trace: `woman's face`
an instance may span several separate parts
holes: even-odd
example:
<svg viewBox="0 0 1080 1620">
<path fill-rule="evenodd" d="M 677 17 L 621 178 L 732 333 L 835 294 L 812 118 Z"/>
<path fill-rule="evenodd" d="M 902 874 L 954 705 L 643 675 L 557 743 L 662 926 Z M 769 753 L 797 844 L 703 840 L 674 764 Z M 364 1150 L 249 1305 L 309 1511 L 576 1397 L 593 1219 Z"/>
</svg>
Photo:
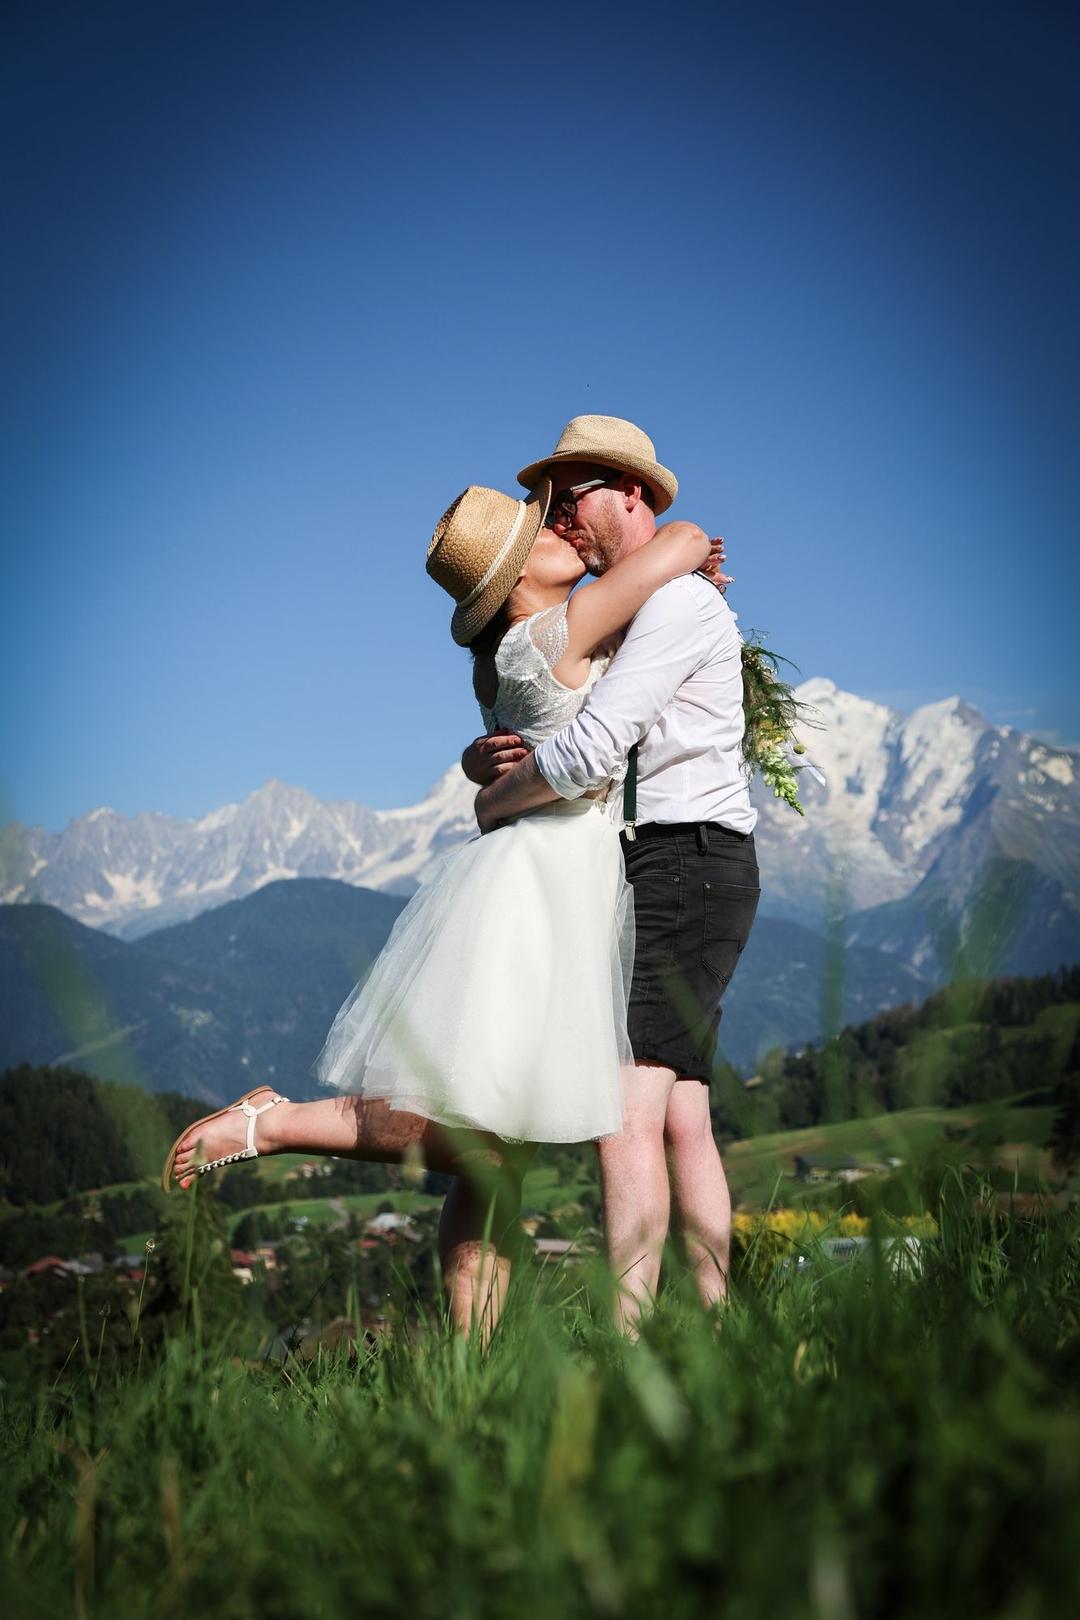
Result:
<svg viewBox="0 0 1080 1620">
<path fill-rule="evenodd" d="M 585 574 L 585 566 L 573 546 L 550 529 L 543 527 L 539 532 L 528 559 L 522 577 L 539 586 L 548 587 L 571 587 Z"/>
</svg>

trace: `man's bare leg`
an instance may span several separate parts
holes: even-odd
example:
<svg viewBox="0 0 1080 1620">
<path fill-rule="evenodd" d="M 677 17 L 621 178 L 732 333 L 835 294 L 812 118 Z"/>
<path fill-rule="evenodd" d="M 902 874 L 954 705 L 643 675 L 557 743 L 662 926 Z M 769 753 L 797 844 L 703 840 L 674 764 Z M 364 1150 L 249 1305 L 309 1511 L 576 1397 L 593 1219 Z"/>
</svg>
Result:
<svg viewBox="0 0 1080 1620">
<path fill-rule="evenodd" d="M 670 1217 L 670 1196 L 664 1138 L 665 1118 L 675 1078 L 673 1070 L 640 1063 L 624 1073 L 624 1118 L 622 1134 L 602 1140 L 598 1145 L 607 1258 L 618 1289 L 615 1312 L 617 1326 L 627 1334 L 635 1335 L 643 1308 L 656 1298 L 662 1254 Z"/>
<path fill-rule="evenodd" d="M 668 1101 L 664 1130 L 674 1203 L 699 1296 L 707 1308 L 726 1298 L 731 1232 L 731 1201 L 726 1177 L 712 1131 L 708 1086 L 695 1080 L 677 1081 Z"/>
</svg>

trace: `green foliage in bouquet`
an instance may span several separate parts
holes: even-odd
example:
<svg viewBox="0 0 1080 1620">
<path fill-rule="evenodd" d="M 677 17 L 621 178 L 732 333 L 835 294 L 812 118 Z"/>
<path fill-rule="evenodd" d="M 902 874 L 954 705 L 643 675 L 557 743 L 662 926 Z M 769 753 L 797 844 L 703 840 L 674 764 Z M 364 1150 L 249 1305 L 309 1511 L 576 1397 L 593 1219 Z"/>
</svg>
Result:
<svg viewBox="0 0 1080 1620">
<path fill-rule="evenodd" d="M 743 700 L 745 725 L 742 747 L 743 758 L 751 774 L 758 773 L 777 798 L 784 800 L 800 815 L 805 814 L 798 797 L 797 770 L 791 755 L 803 755 L 806 749 L 794 732 L 797 725 L 819 725 L 812 709 L 795 698 L 792 686 L 780 677 L 780 665 L 791 662 L 769 650 L 756 632 L 742 646 Z"/>
</svg>

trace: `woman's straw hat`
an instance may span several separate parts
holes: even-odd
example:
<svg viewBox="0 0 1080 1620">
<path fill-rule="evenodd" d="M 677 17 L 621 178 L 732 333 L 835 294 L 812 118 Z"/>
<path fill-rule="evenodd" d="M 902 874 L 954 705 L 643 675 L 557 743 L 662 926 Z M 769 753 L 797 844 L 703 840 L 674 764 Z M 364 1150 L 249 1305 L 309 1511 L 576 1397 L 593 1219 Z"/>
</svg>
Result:
<svg viewBox="0 0 1080 1620">
<path fill-rule="evenodd" d="M 458 645 L 467 645 L 505 602 L 524 567 L 547 512 L 552 488 L 550 478 L 542 478 L 524 501 L 483 486 L 469 486 L 450 506 L 436 527 L 427 553 L 427 571 L 454 599 L 457 604 L 451 623 L 451 634 Z"/>
<path fill-rule="evenodd" d="M 560 462 L 578 462 L 595 464 L 638 475 L 650 488 L 655 498 L 655 512 L 661 513 L 670 507 L 678 491 L 678 483 L 674 474 L 657 462 L 654 444 L 640 428 L 626 420 L 606 416 L 588 415 L 574 418 L 565 427 L 551 455 L 524 468 L 518 475 L 519 483 L 531 489 L 539 477 Z"/>
</svg>

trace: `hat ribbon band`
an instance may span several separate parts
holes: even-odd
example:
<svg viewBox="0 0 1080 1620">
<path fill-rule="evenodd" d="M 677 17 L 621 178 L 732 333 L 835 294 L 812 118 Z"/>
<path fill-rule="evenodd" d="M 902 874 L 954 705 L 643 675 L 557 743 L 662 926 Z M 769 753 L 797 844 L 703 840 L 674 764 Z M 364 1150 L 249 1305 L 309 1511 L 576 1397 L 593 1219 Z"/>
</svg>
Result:
<svg viewBox="0 0 1080 1620">
<path fill-rule="evenodd" d="M 526 502 L 518 502 L 518 511 L 505 541 L 481 579 L 471 592 L 458 602 L 459 609 L 467 609 L 475 603 L 490 584 L 509 554 L 523 521 L 526 509 Z"/>
</svg>

